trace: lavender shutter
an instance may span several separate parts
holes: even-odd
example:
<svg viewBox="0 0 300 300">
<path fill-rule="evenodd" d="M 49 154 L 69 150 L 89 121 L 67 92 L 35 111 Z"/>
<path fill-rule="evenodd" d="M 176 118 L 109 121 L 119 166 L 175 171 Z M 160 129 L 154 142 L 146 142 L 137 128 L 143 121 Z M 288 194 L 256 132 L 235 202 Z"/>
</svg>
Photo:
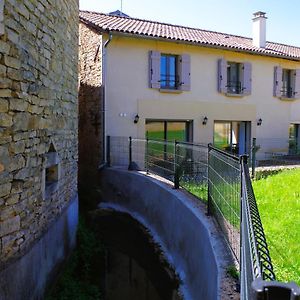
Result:
<svg viewBox="0 0 300 300">
<path fill-rule="evenodd" d="M 178 67 L 179 69 L 179 83 L 180 81 L 179 89 L 183 91 L 189 91 L 191 88 L 191 78 L 190 80 L 191 74 L 191 64 L 190 55 L 186 54 L 182 54 L 179 59 Z"/>
<path fill-rule="evenodd" d="M 282 68 L 278 66 L 275 66 L 274 69 L 274 86 L 273 93 L 274 97 L 281 97 L 282 93 L 281 94 L 282 88 Z"/>
<path fill-rule="evenodd" d="M 249 95 L 251 94 L 252 84 L 252 64 L 247 62 L 243 64 L 243 72 L 242 89 L 242 93 L 245 95 Z"/>
<path fill-rule="evenodd" d="M 219 59 L 218 62 L 218 91 L 221 93 L 227 93 L 227 61 L 223 59 Z"/>
<path fill-rule="evenodd" d="M 300 69 L 296 69 L 295 72 L 295 85 L 294 98 L 295 98 L 299 99 L 300 97 Z"/>
<path fill-rule="evenodd" d="M 160 52 L 156 51 L 150 51 L 149 54 L 149 87 L 152 88 L 160 88 L 160 60 L 161 56 Z"/>
</svg>

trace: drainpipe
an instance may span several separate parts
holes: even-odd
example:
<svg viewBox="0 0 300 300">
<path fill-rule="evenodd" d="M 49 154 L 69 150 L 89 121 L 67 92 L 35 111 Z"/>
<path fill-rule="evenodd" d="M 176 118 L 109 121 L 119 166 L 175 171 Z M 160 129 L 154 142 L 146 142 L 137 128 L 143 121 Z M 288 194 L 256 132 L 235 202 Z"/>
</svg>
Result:
<svg viewBox="0 0 300 300">
<path fill-rule="evenodd" d="M 103 142 L 104 152 L 103 150 L 102 166 L 107 163 L 106 160 L 107 155 L 106 154 L 107 149 L 106 148 L 106 81 L 107 71 L 106 73 L 107 67 L 107 57 L 106 59 L 107 53 L 107 47 L 111 41 L 112 39 L 112 35 L 113 34 L 109 33 L 109 39 L 104 43 L 102 59 L 102 64 L 103 68 L 102 75 L 103 93 L 102 112 L 102 117 L 103 121 L 102 128 Z"/>
</svg>

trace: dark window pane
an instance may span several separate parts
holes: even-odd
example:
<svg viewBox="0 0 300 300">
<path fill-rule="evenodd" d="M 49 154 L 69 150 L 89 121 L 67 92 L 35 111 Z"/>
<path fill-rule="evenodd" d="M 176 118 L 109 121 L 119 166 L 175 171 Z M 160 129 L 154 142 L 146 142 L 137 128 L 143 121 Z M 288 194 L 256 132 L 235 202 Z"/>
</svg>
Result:
<svg viewBox="0 0 300 300">
<path fill-rule="evenodd" d="M 177 60 L 176 56 L 172 55 L 161 54 L 161 87 L 166 88 L 176 88 L 176 60 Z"/>
<path fill-rule="evenodd" d="M 231 136 L 231 126 L 230 122 L 215 122 L 214 125 L 214 144 L 217 148 L 224 149 L 230 147 L 231 141 L 230 142 Z"/>
<path fill-rule="evenodd" d="M 173 140 L 182 141 L 186 141 L 186 122 L 167 122 L 167 140 L 170 141 L 175 141 Z"/>
<path fill-rule="evenodd" d="M 164 139 L 165 135 L 164 128 L 164 122 L 154 122 L 150 121 L 152 122 L 146 122 L 146 137 L 148 137 L 150 139 Z"/>
</svg>

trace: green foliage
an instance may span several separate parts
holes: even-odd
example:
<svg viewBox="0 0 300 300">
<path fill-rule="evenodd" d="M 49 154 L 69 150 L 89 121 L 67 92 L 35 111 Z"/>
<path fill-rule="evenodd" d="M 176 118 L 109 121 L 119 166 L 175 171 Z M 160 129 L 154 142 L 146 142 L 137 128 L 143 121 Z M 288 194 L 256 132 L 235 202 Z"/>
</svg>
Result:
<svg viewBox="0 0 300 300">
<path fill-rule="evenodd" d="M 236 267 L 237 266 L 232 265 L 227 268 L 227 273 L 235 279 L 238 280 L 239 278 L 239 272 Z"/>
<path fill-rule="evenodd" d="M 208 189 L 207 184 L 200 184 L 196 182 L 190 181 L 180 181 L 180 185 L 189 192 L 195 196 L 199 198 L 205 202 L 207 202 L 207 197 Z"/>
<path fill-rule="evenodd" d="M 300 187 L 299 183 L 300 175 L 300 170 L 287 170 L 275 175 L 252 182 L 266 236 L 277 279 L 281 281 L 295 281 L 300 285 L 300 253 L 299 249 L 300 241 Z"/>
<path fill-rule="evenodd" d="M 100 283 L 95 280 L 98 276 L 94 276 L 95 271 L 99 273 L 99 270 L 93 270 L 93 265 L 95 257 L 103 257 L 103 250 L 92 230 L 86 226 L 84 220 L 80 217 L 77 233 L 77 247 L 69 259 L 62 274 L 59 278 L 57 283 L 46 298 L 48 300 L 98 300 L 102 299 L 99 287 Z"/>
</svg>

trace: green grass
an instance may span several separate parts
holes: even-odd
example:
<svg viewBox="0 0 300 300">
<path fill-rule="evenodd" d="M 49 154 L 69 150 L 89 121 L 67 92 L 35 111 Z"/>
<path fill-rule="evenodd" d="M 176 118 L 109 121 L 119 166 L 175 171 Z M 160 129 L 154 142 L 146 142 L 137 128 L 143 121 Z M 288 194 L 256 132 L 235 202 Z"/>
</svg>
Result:
<svg viewBox="0 0 300 300">
<path fill-rule="evenodd" d="M 180 185 L 189 192 L 195 196 L 199 198 L 205 202 L 207 202 L 207 197 L 208 189 L 207 184 L 200 184 L 196 182 L 194 182 L 180 181 Z"/>
<path fill-rule="evenodd" d="M 295 281 L 300 285 L 300 183 L 300 170 L 287 170 L 275 175 L 264 178 L 253 182 L 253 186 L 269 248 L 277 279 L 281 281 Z"/>
</svg>

